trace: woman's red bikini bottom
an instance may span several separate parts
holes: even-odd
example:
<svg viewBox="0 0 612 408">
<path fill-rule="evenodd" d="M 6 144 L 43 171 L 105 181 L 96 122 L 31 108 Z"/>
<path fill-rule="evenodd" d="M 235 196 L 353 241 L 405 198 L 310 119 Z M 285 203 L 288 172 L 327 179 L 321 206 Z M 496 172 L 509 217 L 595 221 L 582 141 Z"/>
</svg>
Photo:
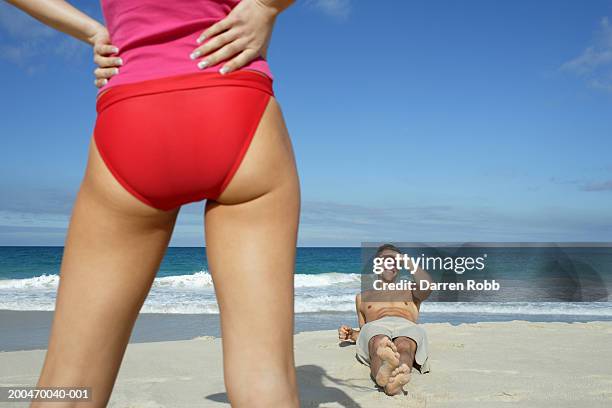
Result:
<svg viewBox="0 0 612 408">
<path fill-rule="evenodd" d="M 254 71 L 242 70 L 223 75 L 218 73 L 192 73 L 119 85 L 110 88 L 99 96 L 96 105 L 97 116 L 94 133 L 95 143 L 104 162 L 119 183 L 134 196 L 150 206 L 163 210 L 169 210 L 191 202 L 218 198 L 232 179 L 246 152 L 269 100 L 273 96 L 272 79 Z"/>
</svg>

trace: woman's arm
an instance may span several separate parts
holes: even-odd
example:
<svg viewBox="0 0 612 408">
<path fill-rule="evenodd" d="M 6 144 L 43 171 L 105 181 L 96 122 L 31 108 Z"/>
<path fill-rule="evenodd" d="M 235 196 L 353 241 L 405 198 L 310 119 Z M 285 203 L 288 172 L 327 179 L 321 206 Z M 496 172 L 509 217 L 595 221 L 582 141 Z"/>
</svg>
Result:
<svg viewBox="0 0 612 408">
<path fill-rule="evenodd" d="M 7 2 L 15 6 L 45 24 L 55 29 L 87 43 L 94 46 L 95 37 L 104 26 L 99 22 L 74 7 L 65 1 L 61 0 L 7 0 Z"/>
<path fill-rule="evenodd" d="M 294 3 L 295 0 L 256 0 L 260 3 L 265 6 L 271 7 L 272 8 L 276 10 L 276 14 L 278 14 L 283 11 L 287 8 Z"/>
<path fill-rule="evenodd" d="M 94 72 L 95 76 L 94 84 L 98 87 L 105 85 L 110 77 L 118 73 L 118 66 L 122 65 L 121 58 L 110 56 L 119 52 L 117 48 L 110 44 L 110 38 L 106 26 L 82 12 L 63 0 L 7 0 L 8 2 L 45 24 L 93 46 L 94 61 L 98 66 Z"/>
</svg>

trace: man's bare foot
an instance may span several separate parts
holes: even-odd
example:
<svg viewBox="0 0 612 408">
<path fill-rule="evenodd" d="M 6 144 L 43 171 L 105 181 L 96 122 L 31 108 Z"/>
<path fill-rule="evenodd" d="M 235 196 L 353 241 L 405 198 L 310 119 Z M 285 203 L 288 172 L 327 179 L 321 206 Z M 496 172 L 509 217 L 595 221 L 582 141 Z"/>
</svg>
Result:
<svg viewBox="0 0 612 408">
<path fill-rule="evenodd" d="M 401 364 L 400 366 L 393 370 L 387 384 L 384 388 L 387 395 L 395 395 L 403 391 L 403 386 L 410 381 L 410 368 L 405 364 Z"/>
<path fill-rule="evenodd" d="M 385 387 L 389 381 L 392 373 L 399 365 L 399 358 L 400 356 L 395 345 L 389 338 L 382 341 L 376 351 L 377 355 L 383 361 L 376 375 L 375 379 L 377 384 L 382 387 Z"/>
</svg>

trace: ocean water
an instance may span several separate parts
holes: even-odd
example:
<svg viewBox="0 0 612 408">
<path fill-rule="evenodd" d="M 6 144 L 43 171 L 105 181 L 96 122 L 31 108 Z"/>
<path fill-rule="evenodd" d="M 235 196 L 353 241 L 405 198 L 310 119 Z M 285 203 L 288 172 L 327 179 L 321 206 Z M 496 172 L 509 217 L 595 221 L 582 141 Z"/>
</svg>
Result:
<svg viewBox="0 0 612 408">
<path fill-rule="evenodd" d="M 347 316 L 354 314 L 354 297 L 361 289 L 362 248 L 301 248 L 297 251 L 295 283 L 295 311 L 299 314 L 321 314 L 340 313 Z M 612 320 L 612 302 L 608 301 L 517 301 L 511 298 L 492 301 L 439 301 L 425 302 L 421 308 L 421 320 L 426 322 L 447 321 L 452 323 L 519 319 L 553 321 L 567 321 Z M 142 309 L 142 313 L 181 314 L 219 314 L 211 278 L 208 270 L 204 248 L 182 247 L 169 247 L 148 297 Z M 0 309 L 18 311 L 53 311 L 63 247 L 0 247 Z M 525 270 L 517 274 L 515 262 L 506 268 L 498 268 L 496 277 L 512 283 L 518 292 L 532 290 L 533 282 L 525 278 Z M 611 277 L 604 273 L 603 283 L 598 283 L 599 287 L 610 288 Z M 608 248 L 609 253 L 602 260 L 612 259 L 612 250 Z"/>
</svg>

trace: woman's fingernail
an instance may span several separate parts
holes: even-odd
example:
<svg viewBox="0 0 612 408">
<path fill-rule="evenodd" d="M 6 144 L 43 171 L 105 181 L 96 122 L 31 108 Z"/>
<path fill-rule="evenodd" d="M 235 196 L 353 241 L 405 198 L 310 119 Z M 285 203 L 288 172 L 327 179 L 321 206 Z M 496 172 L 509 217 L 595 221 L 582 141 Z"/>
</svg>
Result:
<svg viewBox="0 0 612 408">
<path fill-rule="evenodd" d="M 226 66 L 222 67 L 219 71 L 221 74 L 225 74 L 229 72 L 230 68 Z"/>
<path fill-rule="evenodd" d="M 197 50 L 193 52 L 190 55 L 190 57 L 192 60 L 195 59 L 201 55 L 201 51 L 199 50 Z"/>
<path fill-rule="evenodd" d="M 105 85 L 109 82 L 108 81 L 107 79 L 103 79 L 102 82 L 103 85 Z"/>
<path fill-rule="evenodd" d="M 118 68 L 114 68 L 114 70 L 113 74 L 115 75 L 119 73 L 119 69 Z"/>
<path fill-rule="evenodd" d="M 199 44 L 201 43 L 205 40 L 205 36 L 201 36 L 195 41 Z"/>
<path fill-rule="evenodd" d="M 197 64 L 200 69 L 201 69 L 205 68 L 208 64 L 208 61 L 204 60 L 202 61 L 201 61 Z"/>
<path fill-rule="evenodd" d="M 122 58 L 118 58 L 117 60 L 117 64 L 119 65 L 123 65 L 123 61 Z"/>
<path fill-rule="evenodd" d="M 112 52 L 114 53 L 118 53 L 119 52 L 118 48 L 113 46 L 112 48 Z"/>
</svg>

